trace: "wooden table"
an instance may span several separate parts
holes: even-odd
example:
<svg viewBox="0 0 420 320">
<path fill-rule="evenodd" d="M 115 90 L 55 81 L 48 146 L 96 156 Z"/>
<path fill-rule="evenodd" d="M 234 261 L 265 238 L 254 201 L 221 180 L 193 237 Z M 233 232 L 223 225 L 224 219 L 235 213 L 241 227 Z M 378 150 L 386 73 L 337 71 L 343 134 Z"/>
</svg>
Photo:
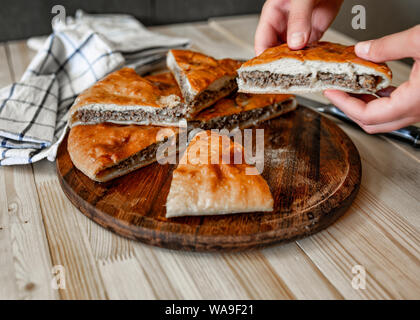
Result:
<svg viewBox="0 0 420 320">
<path fill-rule="evenodd" d="M 360 152 L 363 168 L 362 184 L 357 198 L 345 216 L 329 228 L 311 237 L 288 244 L 255 251 L 227 254 L 210 254 L 172 251 L 149 246 L 122 238 L 96 225 L 79 212 L 64 195 L 55 174 L 55 163 L 44 161 L 31 165 L 0 167 L 0 298 L 7 299 L 294 299 L 420 299 L 420 153 L 409 146 L 381 136 L 372 136 L 339 122 L 341 126 L 353 140 Z M 152 29 L 165 34 L 189 37 L 193 40 L 193 48 L 217 57 L 249 58 L 253 56 L 253 39 L 258 17 L 253 15 L 232 18 L 212 19 L 207 22 L 156 27 Z M 0 87 L 19 79 L 34 54 L 23 41 L 0 44 Z M 396 62 L 390 64 L 394 74 L 394 81 L 397 85 L 408 78 L 410 67 Z M 65 271 L 65 289 L 54 289 L 51 284 L 57 264 L 63 266 Z M 363 271 L 352 270 L 356 266 L 363 266 L 366 278 L 365 289 L 352 287 L 353 276 L 363 276 Z M 350 44 L 352 40 L 334 31 L 330 31 L 323 37 L 327 40 Z M 311 96 L 322 101 L 322 96 Z"/>
</svg>

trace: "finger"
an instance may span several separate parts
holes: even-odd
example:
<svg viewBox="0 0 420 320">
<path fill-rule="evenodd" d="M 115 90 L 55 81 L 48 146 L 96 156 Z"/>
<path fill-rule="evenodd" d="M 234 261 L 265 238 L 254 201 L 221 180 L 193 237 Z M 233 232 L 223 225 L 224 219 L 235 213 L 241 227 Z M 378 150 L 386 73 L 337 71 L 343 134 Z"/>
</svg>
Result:
<svg viewBox="0 0 420 320">
<path fill-rule="evenodd" d="M 264 5 L 262 10 L 260 19 L 257 27 L 255 36 L 254 41 L 254 47 L 256 55 L 258 55 L 268 48 L 279 44 L 280 36 L 286 32 L 287 24 L 287 13 L 283 7 L 276 1 L 267 1 Z"/>
<path fill-rule="evenodd" d="M 308 43 L 314 42 L 319 40 L 331 24 L 338 13 L 342 4 L 343 0 L 334 0 L 332 1 L 322 1 L 318 3 L 315 7 L 313 11 L 312 18 L 312 25 L 310 37 Z"/>
<path fill-rule="evenodd" d="M 375 62 L 382 62 L 410 57 L 416 58 L 420 58 L 420 25 L 401 32 L 389 35 L 379 39 L 366 41 L 358 43 L 355 47 L 355 53 L 360 57 Z"/>
<path fill-rule="evenodd" d="M 344 92 L 337 90 L 327 90 L 323 93 L 330 101 L 355 121 L 362 125 L 374 125 L 393 121 L 405 117 L 406 109 L 405 107 L 394 107 L 394 104 L 391 98 L 386 97 L 372 100 L 367 103 Z"/>
<path fill-rule="evenodd" d="M 325 31 L 326 30 L 320 30 L 316 28 L 313 27 L 311 31 L 310 37 L 309 38 L 308 43 L 311 43 L 319 41 L 322 37 Z"/>
<path fill-rule="evenodd" d="M 268 22 L 264 21 L 263 21 L 261 22 L 260 22 L 256 31 L 254 45 L 255 54 L 258 56 L 259 55 L 265 50 L 268 48 L 275 46 L 278 44 L 278 36 L 276 31 Z"/>
<path fill-rule="evenodd" d="M 313 0 L 300 0 L 296 1 L 291 1 L 290 6 L 288 22 L 287 29 L 287 41 L 289 48 L 295 50 L 303 48 L 308 42 L 311 31 L 312 12 L 315 4 Z"/>
<path fill-rule="evenodd" d="M 350 117 L 354 120 L 359 120 L 360 116 L 365 110 L 366 106 L 365 102 L 342 91 L 329 89 L 324 91 L 324 96 L 332 102 L 336 106 L 344 112 Z"/>
<path fill-rule="evenodd" d="M 395 121 L 373 125 L 365 125 L 358 123 L 361 128 L 365 131 L 370 134 L 383 133 L 389 132 L 400 129 L 404 127 L 408 126 L 417 122 L 417 120 L 411 117 L 407 117 L 407 118 L 400 119 Z"/>
</svg>

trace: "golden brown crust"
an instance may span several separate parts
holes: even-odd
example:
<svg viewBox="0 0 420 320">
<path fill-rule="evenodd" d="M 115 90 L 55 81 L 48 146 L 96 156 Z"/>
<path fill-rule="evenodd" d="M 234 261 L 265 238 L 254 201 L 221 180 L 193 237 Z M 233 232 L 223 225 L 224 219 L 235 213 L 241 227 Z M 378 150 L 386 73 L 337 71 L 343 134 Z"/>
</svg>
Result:
<svg viewBox="0 0 420 320">
<path fill-rule="evenodd" d="M 178 86 L 175 80 L 170 72 L 163 73 L 155 76 L 143 77 L 139 76 L 133 68 L 123 68 L 110 74 L 79 95 L 71 109 L 71 115 L 77 109 L 86 105 L 93 104 L 110 104 L 118 106 L 144 106 L 160 108 L 167 106 L 158 102 L 164 97 L 171 95 L 177 95 L 182 102 L 182 96 Z"/>
<path fill-rule="evenodd" d="M 204 110 L 194 117 L 194 120 L 208 121 L 214 118 L 228 116 L 233 114 L 237 114 L 251 110 L 256 109 L 263 108 L 272 105 L 280 103 L 291 99 L 295 97 L 293 95 L 285 94 L 253 94 L 237 93 L 231 97 L 225 98 L 220 100 L 214 105 L 210 108 Z"/>
<path fill-rule="evenodd" d="M 102 123 L 103 124 L 76 126 L 71 128 L 68 139 L 68 150 L 73 163 L 81 171 L 92 179 L 97 180 L 98 176 L 104 169 L 109 168 L 132 156 L 158 141 L 157 137 L 158 131 L 164 128 L 157 126 L 119 125 L 114 124 Z M 172 129 L 173 133 L 177 135 L 178 127 L 165 128 Z M 169 134 L 169 131 L 164 132 Z"/>
<path fill-rule="evenodd" d="M 296 59 L 301 61 L 308 60 L 315 60 L 328 62 L 347 63 L 359 64 L 373 69 L 384 74 L 391 80 L 392 72 L 386 64 L 382 63 L 379 64 L 359 58 L 354 51 L 354 46 L 345 46 L 340 44 L 328 42 L 318 42 L 309 45 L 303 49 L 299 50 L 291 50 L 286 43 L 279 46 L 266 49 L 262 54 L 244 63 L 242 67 L 246 67 L 255 66 L 261 64 L 265 64 L 279 59 L 288 58 Z"/>
<path fill-rule="evenodd" d="M 229 143 L 226 148 L 220 135 L 204 130 L 193 138 L 182 157 L 178 166 L 174 171 L 166 206 L 167 210 L 166 217 L 173 217 L 185 215 L 195 215 L 224 214 L 240 212 L 273 211 L 273 199 L 267 183 L 258 173 L 255 167 L 244 163 L 244 152 L 242 146 L 233 142 L 228 137 L 224 137 Z M 242 158 L 242 164 L 234 164 L 234 158 Z M 218 154 L 218 163 L 211 159 L 213 154 Z"/>
<path fill-rule="evenodd" d="M 145 76 L 144 79 L 148 80 L 160 90 L 162 96 L 174 95 L 178 96 L 182 99 L 182 95 L 179 87 L 174 77 L 171 72 L 167 71 L 158 74 Z"/>
<path fill-rule="evenodd" d="M 236 77 L 236 70 L 240 67 L 242 63 L 236 60 L 230 59 L 224 59 L 218 60 L 198 52 L 187 50 L 170 50 L 178 66 L 182 71 L 184 75 L 188 80 L 193 90 L 197 93 L 204 91 L 207 87 L 215 81 L 225 76 L 232 77 Z"/>
</svg>

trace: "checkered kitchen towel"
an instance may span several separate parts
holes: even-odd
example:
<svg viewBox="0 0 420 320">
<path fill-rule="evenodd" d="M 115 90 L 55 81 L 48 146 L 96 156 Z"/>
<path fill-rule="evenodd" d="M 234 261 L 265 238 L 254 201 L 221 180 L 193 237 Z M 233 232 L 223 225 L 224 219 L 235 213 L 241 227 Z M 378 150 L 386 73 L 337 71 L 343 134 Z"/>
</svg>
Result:
<svg viewBox="0 0 420 320">
<path fill-rule="evenodd" d="M 26 164 L 47 158 L 51 161 L 55 159 L 57 148 L 65 134 L 67 121 L 67 112 L 77 95 L 107 74 L 125 65 L 133 67 L 141 74 L 150 70 L 156 65 L 164 62 L 167 49 L 188 47 L 189 39 L 169 37 L 150 32 L 133 17 L 125 15 L 88 15 L 78 10 L 75 18 L 69 18 L 65 22 L 59 22 L 54 25 L 53 32 L 47 39 L 31 63 L 20 81 L 0 90 L 0 165 Z"/>
</svg>

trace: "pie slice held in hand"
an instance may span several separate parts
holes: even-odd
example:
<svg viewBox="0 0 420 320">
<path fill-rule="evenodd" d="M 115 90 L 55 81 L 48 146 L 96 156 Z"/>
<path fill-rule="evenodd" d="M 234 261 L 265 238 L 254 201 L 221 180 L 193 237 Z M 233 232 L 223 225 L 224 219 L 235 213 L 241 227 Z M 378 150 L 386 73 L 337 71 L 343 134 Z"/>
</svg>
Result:
<svg viewBox="0 0 420 320">
<path fill-rule="evenodd" d="M 207 131 L 202 131 L 193 138 L 183 155 L 178 166 L 174 171 L 166 206 L 166 217 L 216 215 L 245 212 L 264 212 L 273 210 L 273 199 L 267 183 L 254 166 L 249 165 L 244 162 L 244 151 L 242 146 L 232 141 L 228 137 Z"/>
<path fill-rule="evenodd" d="M 337 89 L 354 93 L 373 93 L 389 86 L 392 78 L 391 70 L 383 63 L 379 64 L 359 58 L 354 51 L 354 46 L 346 46 L 339 44 L 327 42 L 320 42 L 311 44 L 300 50 L 292 50 L 285 44 L 267 49 L 260 55 L 244 63 L 238 71 L 238 84 L 240 92 L 257 93 L 301 93 L 322 91 L 328 89 Z"/>
<path fill-rule="evenodd" d="M 81 171 L 91 179 L 100 182 L 105 182 L 126 174 L 156 161 L 157 160 L 156 153 L 159 146 L 165 142 L 165 138 L 176 139 L 179 132 L 177 127 L 166 128 L 155 126 L 121 125 L 102 123 L 102 124 L 78 126 L 71 128 L 68 139 L 68 151 L 73 164 Z"/>
<path fill-rule="evenodd" d="M 139 76 L 133 68 L 124 68 L 110 74 L 79 95 L 70 111 L 70 127 L 81 124 L 94 124 L 106 122 L 121 124 L 134 124 L 168 126 L 177 125 L 178 121 L 183 118 L 185 111 L 182 95 L 174 78 L 170 72 L 144 77 Z"/>
<path fill-rule="evenodd" d="M 236 79 L 236 71 L 242 63 L 236 60 L 230 59 L 224 59 L 218 60 L 198 52 L 186 50 L 169 50 L 167 58 L 167 66 L 172 72 L 180 87 L 181 91 L 186 103 L 187 110 L 186 114 L 189 119 L 195 114 L 213 104 L 218 100 L 228 95 L 237 88 Z"/>
</svg>

